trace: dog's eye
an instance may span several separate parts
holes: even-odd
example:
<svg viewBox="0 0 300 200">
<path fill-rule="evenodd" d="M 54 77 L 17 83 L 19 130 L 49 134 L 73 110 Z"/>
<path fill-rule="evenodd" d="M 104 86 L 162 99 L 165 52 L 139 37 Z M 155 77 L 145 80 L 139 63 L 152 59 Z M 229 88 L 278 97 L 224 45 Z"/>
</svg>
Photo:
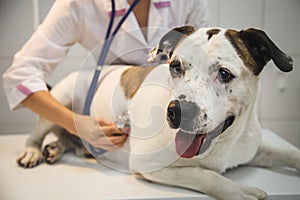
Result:
<svg viewBox="0 0 300 200">
<path fill-rule="evenodd" d="M 218 77 L 217 77 L 220 82 L 223 83 L 227 83 L 231 81 L 235 76 L 230 73 L 227 69 L 221 68 L 220 68 L 218 72 Z"/>
<path fill-rule="evenodd" d="M 172 76 L 174 77 L 178 77 L 182 75 L 183 74 L 183 70 L 181 64 L 181 62 L 180 61 L 175 59 L 176 60 L 174 60 L 170 63 L 169 68 L 170 71 Z"/>
</svg>

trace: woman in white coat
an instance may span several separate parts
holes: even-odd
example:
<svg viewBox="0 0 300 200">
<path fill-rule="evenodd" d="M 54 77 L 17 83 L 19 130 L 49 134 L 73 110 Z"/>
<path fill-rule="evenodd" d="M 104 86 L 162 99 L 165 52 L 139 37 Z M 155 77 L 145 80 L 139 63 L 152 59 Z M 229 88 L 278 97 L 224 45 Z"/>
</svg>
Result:
<svg viewBox="0 0 300 200">
<path fill-rule="evenodd" d="M 56 0 L 53 6 L 44 21 L 38 28 L 25 45 L 15 55 L 11 66 L 3 75 L 4 87 L 8 100 L 11 109 L 15 109 L 25 106 L 41 116 L 55 123 L 69 131 L 70 134 L 79 135 L 77 128 L 80 129 L 80 137 L 96 147 L 108 150 L 114 149 L 114 145 L 121 146 L 126 139 L 127 134 L 125 134 L 116 127 L 114 123 L 84 115 L 76 114 L 53 98 L 47 89 L 45 82 L 46 77 L 52 72 L 67 53 L 70 47 L 76 43 L 80 44 L 88 50 L 91 51 L 99 44 L 103 42 L 110 17 L 111 7 L 111 0 Z M 146 50 L 156 45 L 161 37 L 165 33 L 171 28 L 188 24 L 198 27 L 206 26 L 206 12 L 207 4 L 206 0 L 141 0 L 122 26 L 118 34 L 122 34 L 122 37 L 118 37 L 113 43 L 106 59 L 106 63 L 140 65 L 146 62 L 147 58 L 147 54 Z M 116 11 L 115 24 L 118 22 L 132 3 L 132 0 L 116 0 Z M 99 52 L 94 52 L 97 59 Z M 97 129 L 100 123 L 102 130 Z M 74 121 L 74 115 L 76 115 L 76 125 Z M 143 51 L 135 51 L 139 49 L 143 49 Z M 117 137 L 114 133 L 120 133 Z"/>
</svg>

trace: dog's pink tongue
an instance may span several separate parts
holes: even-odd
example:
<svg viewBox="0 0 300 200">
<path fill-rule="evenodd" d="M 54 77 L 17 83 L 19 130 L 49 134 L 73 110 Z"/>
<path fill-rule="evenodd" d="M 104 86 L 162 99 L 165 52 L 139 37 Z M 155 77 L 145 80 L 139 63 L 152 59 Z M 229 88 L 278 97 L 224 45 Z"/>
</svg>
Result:
<svg viewBox="0 0 300 200">
<path fill-rule="evenodd" d="M 202 138 L 206 136 L 204 135 L 200 135 L 190 134 L 186 133 L 181 130 L 179 130 L 176 134 L 175 140 L 176 150 L 177 154 L 182 157 L 187 158 L 191 158 L 196 155 L 201 145 Z"/>
</svg>

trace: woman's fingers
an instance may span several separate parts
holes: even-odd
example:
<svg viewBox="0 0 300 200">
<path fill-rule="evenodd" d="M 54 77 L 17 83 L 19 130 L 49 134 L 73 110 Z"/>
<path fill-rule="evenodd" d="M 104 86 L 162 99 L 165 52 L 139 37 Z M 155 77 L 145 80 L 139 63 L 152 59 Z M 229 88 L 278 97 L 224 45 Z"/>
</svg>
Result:
<svg viewBox="0 0 300 200">
<path fill-rule="evenodd" d="M 126 140 L 128 136 L 125 134 L 118 136 L 113 136 L 108 138 L 110 142 L 114 145 L 119 147 L 123 145 Z"/>
<path fill-rule="evenodd" d="M 126 134 L 121 130 L 119 129 L 114 125 L 113 124 L 111 125 L 102 126 L 101 128 L 105 136 L 109 137 L 115 135 L 115 134 L 119 134 L 121 135 Z"/>
<path fill-rule="evenodd" d="M 98 120 L 100 126 L 105 126 L 113 124 L 113 123 L 108 121 L 101 118 L 99 119 Z"/>
<path fill-rule="evenodd" d="M 88 116 L 80 115 L 76 115 L 75 121 L 76 119 L 77 132 L 78 136 L 89 143 L 94 147 L 104 149 L 108 151 L 112 151 L 115 150 L 123 145 L 126 140 L 128 135 L 118 128 L 117 128 L 115 124 L 102 119 L 96 119 L 92 117 Z M 100 124 L 100 129 L 99 127 Z"/>
</svg>

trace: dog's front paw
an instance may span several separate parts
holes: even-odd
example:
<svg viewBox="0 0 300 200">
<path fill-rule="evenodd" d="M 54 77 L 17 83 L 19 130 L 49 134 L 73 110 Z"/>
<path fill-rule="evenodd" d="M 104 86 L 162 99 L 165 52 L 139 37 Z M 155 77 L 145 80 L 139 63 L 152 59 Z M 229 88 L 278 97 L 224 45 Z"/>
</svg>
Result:
<svg viewBox="0 0 300 200">
<path fill-rule="evenodd" d="M 239 185 L 236 187 L 233 185 L 228 185 L 228 187 L 224 187 L 223 190 L 224 191 L 218 191 L 216 194 L 214 189 L 213 192 L 211 193 L 211 197 L 212 196 L 219 200 L 262 200 L 266 198 L 267 197 L 267 193 L 264 191 L 258 188 Z"/>
<path fill-rule="evenodd" d="M 243 186 L 240 192 L 234 193 L 232 194 L 236 197 L 234 198 L 229 198 L 232 200 L 232 199 L 241 200 L 262 200 L 266 198 L 267 197 L 267 193 L 261 189 L 253 187 L 251 187 Z"/>
<path fill-rule="evenodd" d="M 267 194 L 264 190 L 257 188 L 253 188 L 253 187 L 249 189 L 249 192 L 247 192 L 246 196 L 248 195 L 250 196 L 249 199 L 255 199 L 262 200 L 267 198 Z"/>
<path fill-rule="evenodd" d="M 297 169 L 300 173 L 300 150 L 298 150 L 300 149 L 296 150 L 291 153 L 293 157 L 293 159 L 290 159 L 292 160 L 290 161 L 295 163 L 293 164 L 295 169 Z"/>
<path fill-rule="evenodd" d="M 51 164 L 55 163 L 56 161 L 60 159 L 63 153 L 61 146 L 56 142 L 53 142 L 45 146 L 44 150 L 43 151 L 44 158 L 46 163 Z"/>
<path fill-rule="evenodd" d="M 24 168 L 32 168 L 36 166 L 43 161 L 43 156 L 39 148 L 33 147 L 26 147 L 25 149 L 20 155 L 17 159 L 17 161 L 18 165 Z"/>
</svg>

